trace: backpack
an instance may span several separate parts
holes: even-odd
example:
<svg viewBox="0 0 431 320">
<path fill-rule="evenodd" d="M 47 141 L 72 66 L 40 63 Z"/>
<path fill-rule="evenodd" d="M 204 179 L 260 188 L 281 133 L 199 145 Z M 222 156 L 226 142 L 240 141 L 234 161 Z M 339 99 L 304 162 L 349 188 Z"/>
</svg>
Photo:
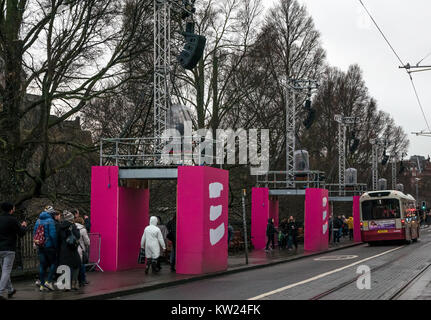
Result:
<svg viewBox="0 0 431 320">
<path fill-rule="evenodd" d="M 44 226 L 39 221 L 39 225 L 37 228 L 34 236 L 33 239 L 34 244 L 38 247 L 44 247 L 44 246 L 46 242 Z"/>
<path fill-rule="evenodd" d="M 75 236 L 72 231 L 72 224 L 69 229 L 69 235 L 66 239 L 66 243 L 70 249 L 77 249 L 78 245 L 79 247 L 79 242 L 77 238 Z"/>
</svg>

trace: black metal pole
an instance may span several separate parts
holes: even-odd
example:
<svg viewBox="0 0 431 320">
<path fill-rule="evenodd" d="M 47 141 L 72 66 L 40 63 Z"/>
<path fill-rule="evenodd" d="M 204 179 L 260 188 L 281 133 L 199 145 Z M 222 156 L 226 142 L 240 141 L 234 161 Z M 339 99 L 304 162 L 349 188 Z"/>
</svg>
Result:
<svg viewBox="0 0 431 320">
<path fill-rule="evenodd" d="M 246 214 L 245 205 L 245 201 L 246 189 L 243 189 L 242 199 L 243 213 L 243 222 L 244 236 L 245 250 L 246 264 L 248 264 L 248 246 L 247 233 Z"/>
</svg>

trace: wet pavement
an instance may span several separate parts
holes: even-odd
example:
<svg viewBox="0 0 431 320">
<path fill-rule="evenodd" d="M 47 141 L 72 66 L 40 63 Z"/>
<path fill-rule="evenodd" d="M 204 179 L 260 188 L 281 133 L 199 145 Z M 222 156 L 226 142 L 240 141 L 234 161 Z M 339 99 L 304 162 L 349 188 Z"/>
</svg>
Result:
<svg viewBox="0 0 431 320">
<path fill-rule="evenodd" d="M 40 292 L 34 280 L 12 280 L 17 292 L 12 300 L 66 300 L 89 299 L 106 299 L 118 296 L 137 293 L 190 282 L 214 277 L 263 267 L 282 263 L 307 257 L 317 253 L 304 253 L 302 244 L 300 244 L 297 251 L 293 250 L 292 251 L 275 249 L 269 252 L 262 250 L 254 250 L 250 252 L 248 258 L 249 262 L 246 266 L 245 253 L 228 256 L 228 270 L 215 273 L 200 275 L 182 275 L 171 272 L 169 264 L 162 264 L 162 270 L 157 274 L 150 273 L 146 275 L 143 267 L 138 269 L 115 272 L 87 272 L 87 280 L 91 283 L 77 291 L 62 292 L 64 291 Z M 358 245 L 351 241 L 345 238 L 341 243 L 335 245 L 331 244 L 330 248 L 327 252 L 351 246 Z"/>
<path fill-rule="evenodd" d="M 252 268 L 241 272 L 222 275 L 217 277 L 209 278 L 204 281 L 196 281 L 154 290 L 114 297 L 115 300 L 182 300 L 186 301 L 205 300 L 225 301 L 236 300 L 339 300 L 369 301 L 412 299 L 429 299 L 431 274 L 426 272 L 431 270 L 429 252 L 431 245 L 431 232 L 427 230 L 421 230 L 421 239 L 417 242 L 409 245 L 399 241 L 389 241 L 371 246 L 366 243 L 351 247 L 346 246 L 336 252 L 326 251 L 314 256 L 308 256 L 285 263 L 274 264 L 263 268 Z"/>
</svg>

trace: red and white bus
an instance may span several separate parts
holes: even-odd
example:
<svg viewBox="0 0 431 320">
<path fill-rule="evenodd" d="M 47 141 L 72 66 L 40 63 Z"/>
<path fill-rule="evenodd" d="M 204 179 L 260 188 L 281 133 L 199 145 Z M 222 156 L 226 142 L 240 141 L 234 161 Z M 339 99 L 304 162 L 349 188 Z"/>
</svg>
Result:
<svg viewBox="0 0 431 320">
<path fill-rule="evenodd" d="M 402 192 L 394 190 L 383 190 L 364 193 L 360 199 L 360 220 L 362 240 L 364 242 L 370 243 L 387 240 L 406 240 L 407 242 L 416 241 L 419 237 L 420 223 L 418 215 L 416 213 L 416 200 L 410 195 L 406 195 Z"/>
</svg>

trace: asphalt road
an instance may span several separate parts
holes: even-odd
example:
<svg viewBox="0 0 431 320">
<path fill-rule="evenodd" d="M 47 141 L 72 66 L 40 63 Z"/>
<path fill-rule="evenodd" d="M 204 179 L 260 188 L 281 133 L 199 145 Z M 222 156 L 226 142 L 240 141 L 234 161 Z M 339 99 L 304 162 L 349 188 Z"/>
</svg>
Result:
<svg viewBox="0 0 431 320">
<path fill-rule="evenodd" d="M 356 300 L 386 300 L 392 298 L 423 270 L 431 264 L 431 228 L 421 229 L 421 239 L 416 243 L 408 245 L 401 243 L 389 243 L 371 247 L 366 244 L 333 252 L 268 267 L 204 280 L 187 284 L 150 291 L 116 298 L 124 300 L 223 300 L 298 300 L 321 299 L 339 300 L 343 299 Z M 363 273 L 368 267 L 370 271 L 369 288 L 366 286 L 367 282 L 363 277 Z M 365 288 L 359 289 L 357 285 L 358 279 L 361 275 L 360 283 L 365 284 Z"/>
</svg>

